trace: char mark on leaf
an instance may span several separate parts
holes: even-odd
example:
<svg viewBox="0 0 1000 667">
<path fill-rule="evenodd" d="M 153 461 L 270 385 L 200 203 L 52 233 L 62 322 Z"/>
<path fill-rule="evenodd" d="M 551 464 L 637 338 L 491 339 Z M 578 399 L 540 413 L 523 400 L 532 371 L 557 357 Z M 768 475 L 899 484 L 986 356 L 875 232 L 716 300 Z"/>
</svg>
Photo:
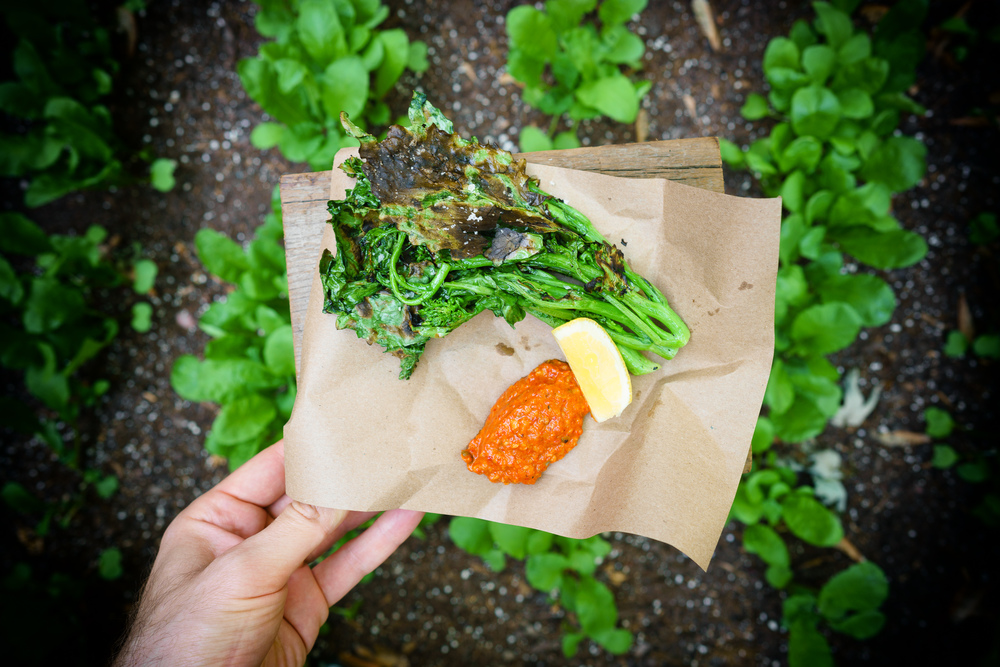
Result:
<svg viewBox="0 0 1000 667">
<path fill-rule="evenodd" d="M 368 298 L 366 298 L 359 302 L 355 307 L 355 311 L 357 316 L 362 319 L 367 319 L 372 317 L 373 311 L 371 304 Z"/>
<path fill-rule="evenodd" d="M 615 246 L 604 243 L 599 245 L 594 254 L 596 262 L 602 271 L 602 275 L 595 278 L 587 283 L 584 287 L 589 291 L 605 291 L 622 297 L 628 291 L 628 284 L 625 274 L 625 259 L 623 253 Z"/>
</svg>

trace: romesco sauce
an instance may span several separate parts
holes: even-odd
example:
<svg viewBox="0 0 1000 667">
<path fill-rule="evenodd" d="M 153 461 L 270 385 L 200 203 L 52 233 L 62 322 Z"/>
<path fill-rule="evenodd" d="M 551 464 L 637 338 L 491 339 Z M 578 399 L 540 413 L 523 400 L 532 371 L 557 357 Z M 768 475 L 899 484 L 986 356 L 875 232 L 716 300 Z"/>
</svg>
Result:
<svg viewBox="0 0 1000 667">
<path fill-rule="evenodd" d="M 529 374 L 512 385 L 503 393 L 491 410 L 482 429 L 461 454 L 470 471 L 485 475 L 493 482 L 534 484 L 549 464 L 562 458 L 576 445 L 581 434 L 583 417 L 589 412 L 589 407 L 567 362 L 553 359 L 542 363 Z"/>
</svg>

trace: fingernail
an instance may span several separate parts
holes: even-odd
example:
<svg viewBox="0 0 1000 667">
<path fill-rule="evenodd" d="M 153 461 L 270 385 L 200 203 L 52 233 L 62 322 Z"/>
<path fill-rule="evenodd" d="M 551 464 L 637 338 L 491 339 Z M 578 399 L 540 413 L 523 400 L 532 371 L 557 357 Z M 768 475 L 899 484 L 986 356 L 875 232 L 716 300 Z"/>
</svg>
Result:
<svg viewBox="0 0 1000 667">
<path fill-rule="evenodd" d="M 315 506 L 297 501 L 293 501 L 291 504 L 297 512 L 298 512 L 304 517 L 311 520 L 319 518 L 319 511 Z"/>
</svg>

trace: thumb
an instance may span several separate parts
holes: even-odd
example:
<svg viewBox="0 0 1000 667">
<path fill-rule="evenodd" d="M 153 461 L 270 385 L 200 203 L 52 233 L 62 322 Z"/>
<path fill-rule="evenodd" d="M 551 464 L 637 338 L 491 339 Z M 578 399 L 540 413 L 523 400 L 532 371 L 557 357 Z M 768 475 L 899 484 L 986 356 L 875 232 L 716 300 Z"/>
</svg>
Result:
<svg viewBox="0 0 1000 667">
<path fill-rule="evenodd" d="M 225 554 L 214 563 L 227 570 L 235 580 L 230 579 L 244 597 L 267 594 L 283 588 L 287 583 L 292 573 L 305 563 L 305 559 L 327 540 L 348 515 L 348 511 L 318 507 L 293 500 L 270 525 L 260 532 L 251 536 Z"/>
</svg>

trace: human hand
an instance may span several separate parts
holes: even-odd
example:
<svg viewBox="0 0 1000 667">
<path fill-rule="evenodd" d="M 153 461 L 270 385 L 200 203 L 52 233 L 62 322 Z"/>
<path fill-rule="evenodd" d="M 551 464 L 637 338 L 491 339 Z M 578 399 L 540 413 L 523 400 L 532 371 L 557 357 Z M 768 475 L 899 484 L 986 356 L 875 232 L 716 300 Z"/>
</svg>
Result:
<svg viewBox="0 0 1000 667">
<path fill-rule="evenodd" d="M 292 500 L 285 494 L 283 442 L 279 442 L 256 456 L 183 510 L 168 526 L 116 666 L 162 664 L 251 665 L 302 665 L 333 605 L 400 546 L 418 524 L 423 513 L 404 510 L 387 511 L 370 527 L 313 568 L 307 566 L 344 535 L 376 514 L 319 508 Z"/>
</svg>

